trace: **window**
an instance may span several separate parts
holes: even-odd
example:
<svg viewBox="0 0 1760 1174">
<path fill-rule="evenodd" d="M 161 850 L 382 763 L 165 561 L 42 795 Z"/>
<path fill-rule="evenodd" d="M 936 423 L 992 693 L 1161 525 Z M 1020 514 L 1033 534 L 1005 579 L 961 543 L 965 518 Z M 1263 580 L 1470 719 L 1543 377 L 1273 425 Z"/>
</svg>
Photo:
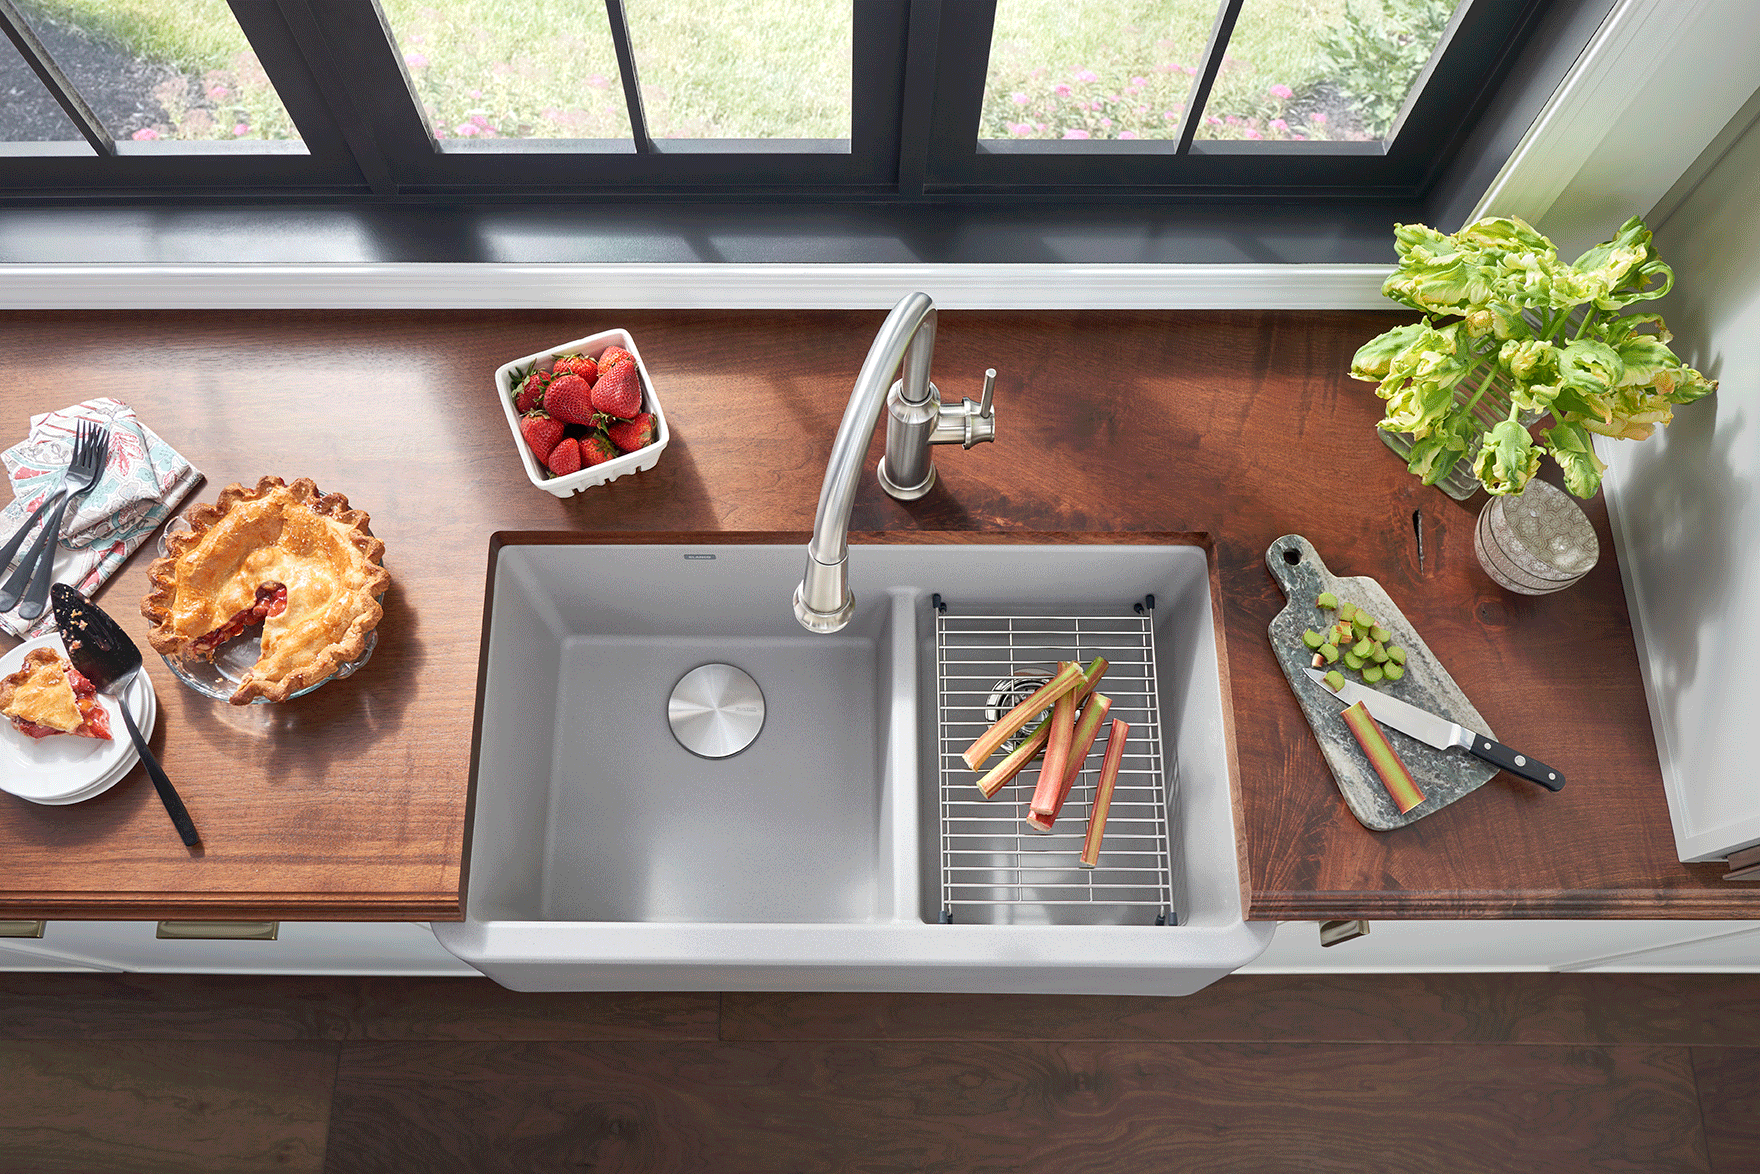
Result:
<svg viewBox="0 0 1760 1174">
<path fill-rule="evenodd" d="M 803 6 L 795 0 L 101 0 L 0 0 L 0 91 L 9 95 L 0 116 L 1 200 L 77 197 L 216 199 L 333 196 L 367 201 L 635 197 L 890 201 L 1277 199 L 1410 199 L 1422 194 L 1459 144 L 1548 0 L 850 0 Z"/>
</svg>

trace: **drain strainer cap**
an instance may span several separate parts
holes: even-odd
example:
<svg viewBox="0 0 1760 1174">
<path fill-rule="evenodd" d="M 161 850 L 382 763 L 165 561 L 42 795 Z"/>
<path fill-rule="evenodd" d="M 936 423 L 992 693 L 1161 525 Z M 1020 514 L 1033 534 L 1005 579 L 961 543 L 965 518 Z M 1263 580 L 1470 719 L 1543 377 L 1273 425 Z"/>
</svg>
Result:
<svg viewBox="0 0 1760 1174">
<path fill-rule="evenodd" d="M 668 721 L 675 738 L 689 752 L 707 758 L 724 758 L 739 753 L 754 741 L 762 729 L 766 714 L 764 696 L 754 679 L 738 667 L 723 663 L 710 663 L 691 670 L 673 687 L 668 704 Z"/>
</svg>

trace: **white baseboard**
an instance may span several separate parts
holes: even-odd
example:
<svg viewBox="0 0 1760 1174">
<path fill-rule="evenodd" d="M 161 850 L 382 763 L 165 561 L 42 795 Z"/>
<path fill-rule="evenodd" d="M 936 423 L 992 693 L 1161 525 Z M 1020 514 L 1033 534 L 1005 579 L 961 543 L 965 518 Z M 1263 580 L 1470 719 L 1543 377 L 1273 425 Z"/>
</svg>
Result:
<svg viewBox="0 0 1760 1174">
<path fill-rule="evenodd" d="M 0 265 L 0 309 L 203 309 L 887 309 L 906 293 L 923 290 L 943 309 L 1395 309 L 1379 292 L 1391 266 L 1360 264 L 1333 265 L 779 264 L 605 264 L 385 263 L 337 265 Z"/>
</svg>

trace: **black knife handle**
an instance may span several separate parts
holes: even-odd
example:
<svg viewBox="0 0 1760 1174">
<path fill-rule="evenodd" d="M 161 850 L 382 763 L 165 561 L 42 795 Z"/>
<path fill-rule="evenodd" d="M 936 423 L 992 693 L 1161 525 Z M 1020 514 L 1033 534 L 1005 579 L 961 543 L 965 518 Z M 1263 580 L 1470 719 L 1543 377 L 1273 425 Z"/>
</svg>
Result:
<svg viewBox="0 0 1760 1174">
<path fill-rule="evenodd" d="M 1536 783 L 1555 793 L 1565 785 L 1565 777 L 1553 768 L 1484 735 L 1473 733 L 1469 751 L 1475 756 L 1529 781 Z"/>
<path fill-rule="evenodd" d="M 154 786 L 184 844 L 192 847 L 200 844 L 200 836 L 176 790 L 150 750 L 130 713 L 126 701 L 118 697 L 118 707 L 135 746 Z"/>
</svg>

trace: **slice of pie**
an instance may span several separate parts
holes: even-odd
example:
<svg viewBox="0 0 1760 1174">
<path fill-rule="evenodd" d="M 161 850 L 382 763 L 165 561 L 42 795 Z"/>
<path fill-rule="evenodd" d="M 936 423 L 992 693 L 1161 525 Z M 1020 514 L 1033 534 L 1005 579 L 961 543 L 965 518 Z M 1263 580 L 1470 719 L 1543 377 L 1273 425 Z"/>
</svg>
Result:
<svg viewBox="0 0 1760 1174">
<path fill-rule="evenodd" d="M 0 680 L 0 711 L 22 734 L 38 739 L 55 735 L 70 735 L 110 740 L 109 714 L 97 699 L 95 687 L 56 650 L 40 646 L 27 654 L 20 669 Z"/>
<path fill-rule="evenodd" d="M 236 483 L 223 490 L 215 503 L 190 511 L 190 529 L 167 537 L 168 554 L 148 568 L 153 590 L 141 603 L 153 648 L 166 656 L 211 660 L 219 646 L 258 622 L 262 625 L 261 655 L 229 700 L 242 706 L 259 697 L 276 702 L 322 680 L 361 655 L 383 612 L 379 600 L 391 578 L 380 562 L 385 545 L 368 531 L 368 514 L 350 508 L 343 494 L 319 495 L 313 480 L 302 478 L 289 485 L 277 477 L 265 477 L 252 489 Z"/>
</svg>

